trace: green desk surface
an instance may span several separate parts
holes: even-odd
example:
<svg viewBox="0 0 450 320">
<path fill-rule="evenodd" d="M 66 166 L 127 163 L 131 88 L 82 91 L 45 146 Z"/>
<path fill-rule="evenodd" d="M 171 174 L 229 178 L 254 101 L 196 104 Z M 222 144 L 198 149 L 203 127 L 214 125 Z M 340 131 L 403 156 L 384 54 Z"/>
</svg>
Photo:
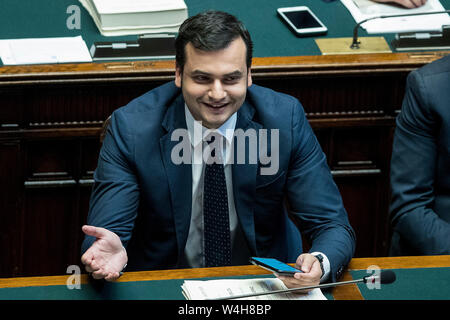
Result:
<svg viewBox="0 0 450 320">
<path fill-rule="evenodd" d="M 350 37 L 355 23 L 349 12 L 340 1 L 326 3 L 320 0 L 305 0 L 301 1 L 291 0 L 226 0 L 185 0 L 190 17 L 207 9 L 223 10 L 232 13 L 245 23 L 251 34 L 254 41 L 254 57 L 321 55 L 320 51 L 316 45 L 313 37 L 299 38 L 295 36 L 291 32 L 279 18 L 275 12 L 278 7 L 305 5 L 310 7 L 329 29 L 328 34 L 320 37 Z M 99 32 L 91 17 L 77 0 L 0 0 L 0 39 L 44 37 L 65 37 L 82 35 L 87 44 L 88 48 L 96 41 L 103 41 L 134 40 L 137 36 L 115 37 L 103 37 Z M 66 25 L 66 20 L 71 15 L 66 13 L 68 7 L 75 4 L 81 8 L 81 29 L 69 30 Z M 440 0 L 445 8 L 450 8 L 450 0 Z M 393 34 L 384 34 L 388 42 L 393 38 Z M 368 34 L 360 28 L 360 37 Z"/>
<path fill-rule="evenodd" d="M 69 290 L 65 285 L 10 288 L 0 288 L 0 300 L 121 300 L 183 300 L 184 298 L 181 292 L 182 279 L 164 280 L 120 282 L 115 283 L 101 282 L 94 284 L 83 284 L 79 290 L 75 289 Z M 364 299 L 369 300 L 450 300 L 450 267 L 446 268 L 393 269 L 397 278 L 394 283 L 387 285 L 381 285 L 380 289 L 368 289 L 365 284 L 357 284 Z M 365 270 L 350 271 L 353 279 L 359 279 L 367 275 Z M 267 275 L 260 275 L 256 276 L 248 276 L 232 277 L 237 279 L 267 277 Z M 330 290 L 322 290 L 329 301 L 333 299 Z M 205 278 L 204 281 L 212 278 Z"/>
<path fill-rule="evenodd" d="M 128 282 L 118 282 L 114 283 L 108 282 L 98 282 L 81 285 L 81 289 L 73 289 L 69 290 L 66 285 L 43 286 L 12 288 L 0 288 L 0 300 L 101 300 L 185 300 L 181 289 L 184 279 L 175 279 L 172 280 L 134 281 Z M 227 279 L 233 278 L 238 279 L 261 278 L 273 277 L 270 275 L 256 275 L 252 276 L 223 277 Z M 333 299 L 331 293 L 324 291 L 324 295 L 329 299 Z M 219 279 L 217 278 L 204 278 L 200 280 Z"/>
<path fill-rule="evenodd" d="M 445 268 L 423 268 L 401 269 L 392 269 L 396 274 L 396 281 L 391 284 L 381 285 L 379 289 L 369 289 L 366 284 L 360 283 L 358 285 L 360 291 L 365 300 L 450 300 L 450 267 Z M 366 270 L 350 271 L 353 279 L 359 279 L 368 275 Z"/>
</svg>

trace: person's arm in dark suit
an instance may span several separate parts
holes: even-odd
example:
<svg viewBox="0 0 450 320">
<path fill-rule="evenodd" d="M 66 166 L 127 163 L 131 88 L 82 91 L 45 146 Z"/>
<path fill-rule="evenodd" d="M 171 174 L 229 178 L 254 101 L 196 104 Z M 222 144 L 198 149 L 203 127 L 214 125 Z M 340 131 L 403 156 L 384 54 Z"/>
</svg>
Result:
<svg viewBox="0 0 450 320">
<path fill-rule="evenodd" d="M 343 206 L 341 195 L 333 179 L 324 154 L 306 118 L 302 107 L 296 99 L 293 101 L 292 132 L 293 141 L 291 162 L 287 178 L 287 187 L 288 199 L 292 213 L 299 220 L 301 231 L 312 243 L 310 252 L 322 252 L 328 257 L 330 264 L 330 280 L 335 281 L 352 258 L 355 248 L 355 234 L 349 223 L 346 211 Z"/>
<path fill-rule="evenodd" d="M 432 208 L 435 199 L 434 188 L 434 181 L 436 173 L 437 149 L 437 139 L 439 124 L 439 120 L 433 112 L 427 96 L 434 94 L 439 95 L 439 89 L 427 87 L 425 82 L 419 72 L 413 72 L 408 76 L 406 92 L 401 111 L 396 121 L 397 125 L 395 131 L 391 164 L 391 180 L 392 196 L 390 209 L 393 228 L 406 243 L 416 252 L 423 254 L 450 254 L 449 238 L 450 232 L 450 224 L 439 218 Z"/>
<path fill-rule="evenodd" d="M 128 130 L 127 122 L 124 113 L 119 110 L 113 113 L 99 156 L 98 165 L 94 175 L 95 182 L 91 197 L 87 224 L 94 227 L 83 227 L 86 236 L 82 244 L 82 261 L 88 272 L 92 272 L 94 278 L 104 278 L 108 280 L 113 280 L 119 277 L 119 273 L 127 262 L 126 245 L 131 236 L 139 202 L 139 190 L 137 180 L 133 170 L 134 145 L 133 136 Z"/>
</svg>

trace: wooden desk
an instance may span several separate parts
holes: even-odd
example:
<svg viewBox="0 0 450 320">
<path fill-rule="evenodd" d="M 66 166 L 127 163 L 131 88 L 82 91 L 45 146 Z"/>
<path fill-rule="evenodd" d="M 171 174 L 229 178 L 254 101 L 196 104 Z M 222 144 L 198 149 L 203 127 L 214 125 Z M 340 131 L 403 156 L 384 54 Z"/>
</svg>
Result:
<svg viewBox="0 0 450 320">
<path fill-rule="evenodd" d="M 103 121 L 115 110 L 140 95 L 163 83 L 174 79 L 174 61 L 127 61 L 121 62 L 0 67 L 0 262 L 0 277 L 63 274 L 67 265 L 80 263 L 81 227 L 85 222 L 99 147 L 99 134 Z M 312 38 L 296 39 L 279 20 L 275 10 L 277 6 L 289 5 L 291 1 L 257 1 L 268 19 L 260 19 L 261 12 L 250 11 L 240 7 L 249 3 L 241 1 L 212 1 L 188 0 L 190 14 L 203 10 L 205 6 L 229 10 L 241 17 L 248 25 L 255 43 L 255 54 L 252 70 L 255 83 L 297 97 L 303 105 L 309 120 L 325 153 L 357 237 L 356 257 L 387 256 L 390 236 L 388 220 L 389 186 L 389 165 L 395 119 L 403 98 L 406 77 L 409 72 L 449 53 L 449 51 L 321 56 L 318 52 Z M 73 36 L 82 34 L 88 41 L 88 47 L 94 41 L 103 40 L 86 12 L 82 10 L 82 30 L 66 30 L 66 7 L 74 3 L 68 0 L 20 1 L 6 0 L 0 15 L 8 26 L 0 31 L 4 38 L 33 36 L 42 37 L 44 32 L 57 36 Z M 354 22 L 339 1 L 327 4 L 317 0 L 305 1 L 329 27 L 329 37 L 350 36 Z M 33 19 L 26 15 L 29 9 Z"/>
<path fill-rule="evenodd" d="M 174 79 L 174 61 L 137 61 L 132 62 L 0 67 L 0 204 L 1 210 L 0 277 L 59 274 L 64 271 L 65 266 L 78 263 L 82 238 L 81 227 L 85 222 L 99 147 L 99 134 L 103 121 L 117 108 L 156 86 Z M 389 165 L 395 116 L 400 108 L 403 96 L 406 76 L 410 71 L 434 60 L 449 52 L 429 52 L 425 53 L 412 53 L 254 58 L 252 71 L 255 83 L 295 96 L 302 102 L 310 122 L 327 157 L 330 168 L 341 193 L 352 225 L 356 231 L 358 242 L 356 250 L 356 257 L 385 256 L 389 245 L 388 213 Z"/>
<path fill-rule="evenodd" d="M 132 282 L 160 280 L 201 278 L 214 277 L 220 278 L 232 276 L 255 275 L 271 274 L 260 267 L 250 265 L 248 266 L 208 268 L 164 270 L 132 272 L 127 272 L 116 282 Z M 375 265 L 382 269 L 400 269 L 423 268 L 433 268 L 450 267 L 450 256 L 417 256 L 413 257 L 356 258 L 352 259 L 343 277 L 340 281 L 353 280 L 349 272 L 355 270 L 364 270 L 371 266 Z M 32 277 L 0 279 L 0 288 L 12 288 L 44 286 L 65 286 L 69 275 L 63 276 Z M 355 284 L 341 286 L 335 287 L 332 291 L 333 298 L 336 300 L 359 300 L 364 299 L 360 291 Z M 88 276 L 82 273 L 81 280 L 82 284 L 88 284 Z M 450 297 L 441 297 L 448 300 Z"/>
</svg>

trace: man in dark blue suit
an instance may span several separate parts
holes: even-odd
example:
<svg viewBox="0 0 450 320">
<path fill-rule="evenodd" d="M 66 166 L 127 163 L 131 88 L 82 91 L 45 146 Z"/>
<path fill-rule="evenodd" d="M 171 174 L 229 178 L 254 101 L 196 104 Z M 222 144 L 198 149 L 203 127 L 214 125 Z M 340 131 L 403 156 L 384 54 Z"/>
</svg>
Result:
<svg viewBox="0 0 450 320">
<path fill-rule="evenodd" d="M 354 253 L 355 238 L 339 193 L 330 173 L 325 157 L 298 101 L 292 97 L 252 84 L 251 70 L 252 44 L 248 31 L 234 16 L 221 12 L 210 11 L 190 18 L 182 24 L 176 42 L 176 80 L 154 89 L 114 112 L 99 157 L 87 226 L 82 226 L 86 236 L 83 246 L 82 262 L 94 278 L 116 279 L 126 263 L 128 270 L 159 269 L 249 264 L 249 256 L 272 257 L 287 262 L 294 262 L 304 272 L 283 280 L 287 286 L 314 285 L 321 281 L 337 279 Z M 311 243 L 310 253 L 302 253 L 302 239 L 299 229 Z"/>
<path fill-rule="evenodd" d="M 390 211 L 393 228 L 393 232 L 390 255 L 427 255 L 450 254 L 450 55 L 412 72 L 408 77 L 406 93 L 404 99 L 401 112 L 397 118 L 397 126 L 395 132 L 391 165 L 391 178 L 392 198 Z"/>
</svg>

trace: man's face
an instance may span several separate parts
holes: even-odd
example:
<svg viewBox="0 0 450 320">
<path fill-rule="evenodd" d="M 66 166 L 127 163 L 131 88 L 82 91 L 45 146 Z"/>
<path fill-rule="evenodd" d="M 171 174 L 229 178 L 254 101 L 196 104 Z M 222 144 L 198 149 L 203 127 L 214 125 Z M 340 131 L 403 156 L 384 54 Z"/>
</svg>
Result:
<svg viewBox="0 0 450 320">
<path fill-rule="evenodd" d="M 250 69 L 247 68 L 246 61 L 246 47 L 244 42 L 241 38 L 237 38 L 226 48 L 218 51 L 208 52 L 194 48 L 191 43 L 188 43 L 185 48 L 186 61 L 183 70 L 177 68 L 175 82 L 176 86 L 182 88 L 183 96 L 188 107 L 195 120 L 202 121 L 202 125 L 210 129 L 214 129 L 219 127 L 231 117 L 242 105 L 245 99 L 247 87 L 251 86 L 252 82 Z"/>
</svg>

